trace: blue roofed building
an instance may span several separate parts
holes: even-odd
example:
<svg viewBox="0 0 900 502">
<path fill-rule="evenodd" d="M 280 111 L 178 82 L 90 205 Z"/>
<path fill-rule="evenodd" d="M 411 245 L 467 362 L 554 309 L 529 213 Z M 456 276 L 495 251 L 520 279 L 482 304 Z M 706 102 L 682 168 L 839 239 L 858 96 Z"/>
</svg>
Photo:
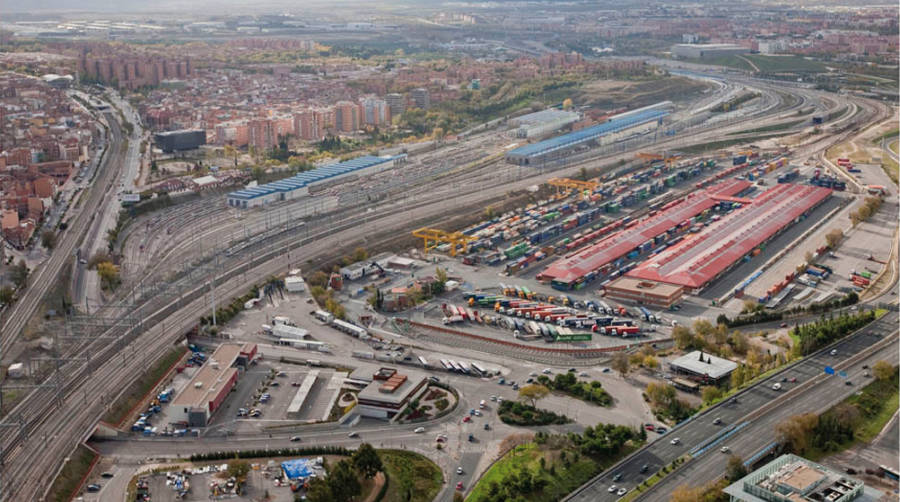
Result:
<svg viewBox="0 0 900 502">
<path fill-rule="evenodd" d="M 327 165 L 277 181 L 254 187 L 249 187 L 229 193 L 226 198 L 229 207 L 244 209 L 262 206 L 281 201 L 296 199 L 309 195 L 310 189 L 335 184 L 350 177 L 366 176 L 389 169 L 406 161 L 406 154 L 392 156 L 363 156 L 339 163 Z"/>
<path fill-rule="evenodd" d="M 655 130 L 665 117 L 669 114 L 670 102 L 664 102 L 623 113 L 612 117 L 606 122 L 510 150 L 505 157 L 508 162 L 520 165 L 531 165 L 547 160 L 564 156 L 571 150 L 575 148 L 609 144 L 635 135 L 644 134 Z"/>
<path fill-rule="evenodd" d="M 305 480 L 317 476 L 315 459 L 300 458 L 284 461 L 281 464 L 282 470 L 286 478 L 292 481 L 299 480 Z"/>
</svg>

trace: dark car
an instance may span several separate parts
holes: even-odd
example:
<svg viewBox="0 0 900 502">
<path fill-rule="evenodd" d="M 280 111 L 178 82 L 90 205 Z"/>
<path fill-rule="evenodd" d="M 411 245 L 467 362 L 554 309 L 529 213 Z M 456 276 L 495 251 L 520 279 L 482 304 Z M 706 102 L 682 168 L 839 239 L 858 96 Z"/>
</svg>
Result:
<svg viewBox="0 0 900 502">
<path fill-rule="evenodd" d="M 641 466 L 640 472 L 643 473 L 647 472 L 647 471 L 649 468 L 648 464 L 645 464 Z"/>
<path fill-rule="evenodd" d="M 87 493 L 88 492 L 95 493 L 100 491 L 101 489 L 101 485 L 97 484 L 89 484 L 86 488 Z"/>
<path fill-rule="evenodd" d="M 102 478 L 110 478 L 114 477 L 114 474 L 111 472 L 103 472 L 101 475 Z"/>
<path fill-rule="evenodd" d="M 616 482 L 620 481 L 623 477 L 623 475 L 622 473 L 618 473 L 613 477 L 613 481 Z"/>
</svg>

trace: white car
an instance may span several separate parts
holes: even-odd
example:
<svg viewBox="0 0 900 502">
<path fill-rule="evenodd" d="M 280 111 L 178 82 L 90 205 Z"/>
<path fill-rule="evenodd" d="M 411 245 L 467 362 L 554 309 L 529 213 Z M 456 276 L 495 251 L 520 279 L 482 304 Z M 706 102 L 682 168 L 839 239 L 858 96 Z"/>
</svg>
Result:
<svg viewBox="0 0 900 502">
<path fill-rule="evenodd" d="M 536 372 L 533 371 L 529 373 L 529 376 L 534 377 L 538 376 L 537 372 Z"/>
<path fill-rule="evenodd" d="M 542 373 L 547 374 L 551 374 L 552 372 L 552 370 L 548 368 L 546 368 L 542 370 Z"/>
<path fill-rule="evenodd" d="M 835 349 L 833 349 L 830 351 L 830 355 L 833 356 L 837 355 L 837 350 Z"/>
<path fill-rule="evenodd" d="M 414 432 L 418 434 L 419 433 L 423 433 L 425 432 L 425 428 L 423 427 L 419 427 L 415 429 Z"/>
<path fill-rule="evenodd" d="M 608 488 L 608 492 L 611 493 L 612 493 L 616 492 L 617 488 L 616 485 L 612 485 Z"/>
<path fill-rule="evenodd" d="M 475 416 L 480 416 L 478 417 L 482 416 L 482 414 L 480 410 L 475 410 Z"/>
<path fill-rule="evenodd" d="M 673 445 L 678 445 L 680 442 L 680 438 L 676 437 L 677 438 L 674 438 L 669 442 Z"/>
<path fill-rule="evenodd" d="M 727 446 L 723 446 L 720 451 L 723 453 L 728 453 L 730 450 L 731 449 Z"/>
<path fill-rule="evenodd" d="M 464 472 L 463 468 L 461 466 L 457 468 L 456 472 L 458 475 L 462 475 Z"/>
<path fill-rule="evenodd" d="M 617 495 L 620 496 L 622 496 L 626 494 L 628 490 L 626 488 L 622 487 L 617 491 Z"/>
</svg>

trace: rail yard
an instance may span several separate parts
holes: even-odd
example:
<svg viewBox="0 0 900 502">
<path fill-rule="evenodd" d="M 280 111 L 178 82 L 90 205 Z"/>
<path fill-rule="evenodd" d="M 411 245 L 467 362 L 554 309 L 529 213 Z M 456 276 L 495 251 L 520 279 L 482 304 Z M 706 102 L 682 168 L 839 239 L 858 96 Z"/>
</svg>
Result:
<svg viewBox="0 0 900 502">
<path fill-rule="evenodd" d="M 879 360 L 897 361 L 897 186 L 885 169 L 827 152 L 850 141 L 874 141 L 897 120 L 897 107 L 867 95 L 831 92 L 812 85 L 666 59 L 654 64 L 705 89 L 701 95 L 612 110 L 592 122 L 561 104 L 508 122 L 508 116 L 420 145 L 378 148 L 309 166 L 266 183 L 248 182 L 249 167 L 234 185 L 170 193 L 156 208 L 153 194 L 126 208 L 112 194 L 129 195 L 154 159 L 128 121 L 149 120 L 117 99 L 106 103 L 129 112 L 99 111 L 109 128 L 106 154 L 52 253 L 36 268 L 16 302 L 3 310 L 1 348 L 5 368 L 25 361 L 32 370 L 20 384 L 4 379 L 3 406 L 0 501 L 45 500 L 75 451 L 88 447 L 111 472 L 87 471 L 72 494 L 87 500 L 122 500 L 134 477 L 141 490 L 165 491 L 171 486 L 149 472 L 195 455 L 308 446 L 357 449 L 362 441 L 386 450 L 410 450 L 428 459 L 443 472 L 435 500 L 481 496 L 475 486 L 509 450 L 509 438 L 536 431 L 506 401 L 564 416 L 539 428 L 543 434 L 577 435 L 597 423 L 629 427 L 646 438 L 568 490 L 565 500 L 615 500 L 627 493 L 639 500 L 666 500 L 679 484 L 715 482 L 726 470 L 715 456 L 725 443 L 751 465 L 774 449 L 776 423 L 802 412 L 823 413 L 854 394 Z M 53 339 L 52 358 L 40 354 L 30 332 L 58 281 L 75 301 Z M 251 476 L 256 492 L 284 501 L 310 486 L 282 473 L 271 464 Z M 826 322 L 823 313 L 857 323 L 838 337 L 805 345 L 800 329 Z M 101 294 L 97 266 L 83 259 L 105 250 L 116 257 L 120 283 Z M 682 417 L 647 396 L 653 386 L 667 387 L 689 412 Z M 686 464 L 651 488 L 646 481 L 679 461 Z M 151 374 L 155 377 L 121 414 L 117 410 Z M 179 356 L 155 373 L 159 358 L 170 352 Z M 759 371 L 744 380 L 733 377 L 752 365 Z M 707 388 L 722 394 L 707 400 Z"/>
</svg>

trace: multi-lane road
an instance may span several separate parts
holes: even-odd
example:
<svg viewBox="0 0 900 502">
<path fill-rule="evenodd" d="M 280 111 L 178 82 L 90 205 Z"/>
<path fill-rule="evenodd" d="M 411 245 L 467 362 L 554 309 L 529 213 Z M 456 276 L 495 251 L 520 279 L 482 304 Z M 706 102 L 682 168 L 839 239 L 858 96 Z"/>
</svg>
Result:
<svg viewBox="0 0 900 502">
<path fill-rule="evenodd" d="M 683 423 L 571 494 L 566 501 L 616 500 L 616 496 L 607 491 L 612 484 L 632 490 L 664 466 L 689 453 L 694 457 L 683 467 L 656 485 L 653 491 L 642 497 L 651 500 L 667 500 L 666 494 L 682 483 L 700 484 L 723 475 L 725 463 L 720 448 L 727 445 L 732 453 L 747 458 L 775 440 L 774 426 L 785 418 L 799 413 L 824 411 L 837 403 L 866 383 L 862 366 L 895 356 L 898 349 L 897 327 L 898 315 L 894 310 L 860 331 L 773 375 L 767 379 L 735 396 L 736 402 L 728 400 Z M 825 375 L 824 370 L 826 366 L 845 371 L 849 378 Z M 775 382 L 783 386 L 780 391 L 773 390 Z M 619 474 L 623 475 L 619 481 L 612 481 Z M 679 444 L 671 444 L 676 437 Z M 646 464 L 648 470 L 640 472 Z"/>
</svg>

